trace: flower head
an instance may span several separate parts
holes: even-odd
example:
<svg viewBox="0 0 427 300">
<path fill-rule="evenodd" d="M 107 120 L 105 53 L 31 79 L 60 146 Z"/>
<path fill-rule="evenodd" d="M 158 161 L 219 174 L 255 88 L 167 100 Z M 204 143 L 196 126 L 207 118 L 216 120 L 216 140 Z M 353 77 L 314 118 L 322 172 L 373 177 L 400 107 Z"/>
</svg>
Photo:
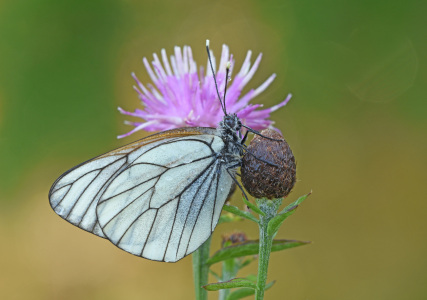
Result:
<svg viewBox="0 0 427 300">
<path fill-rule="evenodd" d="M 233 232 L 235 233 L 224 235 L 222 237 L 222 248 L 226 247 L 243 243 L 248 241 L 248 239 L 245 233 L 243 232 Z"/>
<path fill-rule="evenodd" d="M 154 59 L 150 65 L 147 59 L 142 59 L 153 84 L 143 85 L 133 73 L 132 75 L 136 82 L 135 89 L 145 109 L 137 109 L 133 112 L 126 111 L 119 107 L 119 111 L 123 114 L 143 119 L 143 121 L 125 123 L 134 127 L 131 131 L 118 137 L 125 137 L 139 130 L 154 131 L 162 131 L 187 126 L 216 127 L 224 115 L 217 94 L 211 70 L 208 65 L 205 72 L 204 67 L 198 67 L 192 56 L 192 52 L 190 46 L 184 46 L 182 51 L 180 47 L 175 47 L 175 52 L 168 61 L 165 49 L 161 49 L 161 59 L 154 53 Z M 252 66 L 250 61 L 252 52 L 248 51 L 246 58 L 240 70 L 235 76 L 227 88 L 226 103 L 227 113 L 236 113 L 244 124 L 256 130 L 261 130 L 272 126 L 273 121 L 269 120 L 270 113 L 285 105 L 290 99 L 290 93 L 284 101 L 268 109 L 258 109 L 263 106 L 259 104 L 250 104 L 251 100 L 265 90 L 275 78 L 275 74 L 271 75 L 262 85 L 241 96 L 242 90 L 253 76 L 260 63 L 263 54 L 259 54 Z M 230 62 L 230 69 L 231 75 L 234 68 L 233 56 L 229 54 L 229 47 L 224 44 L 218 70 L 215 70 L 220 95 L 223 95 L 227 63 Z M 215 58 L 211 54 L 215 66 Z"/>
<path fill-rule="evenodd" d="M 296 165 L 294 156 L 288 144 L 279 133 L 271 129 L 264 129 L 260 134 L 272 139 L 269 139 L 256 135 L 249 144 L 248 150 L 243 157 L 241 171 L 241 179 L 244 187 L 251 195 L 257 198 L 265 198 L 270 199 L 286 197 L 292 189 L 296 180 Z M 260 159 L 278 165 L 273 166 L 262 161 Z M 252 155 L 248 155 L 249 151 Z M 271 140 L 276 139 L 277 141 Z"/>
</svg>

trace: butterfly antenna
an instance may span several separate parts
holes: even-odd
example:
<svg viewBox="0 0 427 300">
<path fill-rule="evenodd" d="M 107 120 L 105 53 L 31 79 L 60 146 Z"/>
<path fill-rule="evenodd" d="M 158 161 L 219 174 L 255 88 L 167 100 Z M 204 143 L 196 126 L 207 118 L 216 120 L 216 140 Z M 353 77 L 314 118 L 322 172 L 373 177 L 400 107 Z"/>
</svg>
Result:
<svg viewBox="0 0 427 300">
<path fill-rule="evenodd" d="M 226 72 L 225 83 L 224 94 L 223 98 L 224 106 L 225 114 L 226 112 L 226 107 L 225 103 L 227 88 L 229 77 L 230 70 L 231 66 L 231 62 L 229 62 L 231 61 L 227 62 L 226 67 Z"/>
<path fill-rule="evenodd" d="M 260 136 L 269 140 L 276 141 L 283 141 L 283 139 L 275 139 L 265 136 L 259 132 L 255 130 L 250 127 L 246 126 L 247 125 L 242 124 L 242 127 L 246 128 L 248 131 Z"/>
<path fill-rule="evenodd" d="M 209 62 L 211 67 L 212 72 L 215 85 L 216 90 L 219 100 L 221 104 L 222 109 L 225 115 L 227 115 L 225 107 L 225 102 L 224 104 L 220 96 L 216 79 L 216 77 L 213 66 L 210 54 L 209 44 L 209 40 L 206 40 L 206 46 L 208 57 Z"/>
</svg>

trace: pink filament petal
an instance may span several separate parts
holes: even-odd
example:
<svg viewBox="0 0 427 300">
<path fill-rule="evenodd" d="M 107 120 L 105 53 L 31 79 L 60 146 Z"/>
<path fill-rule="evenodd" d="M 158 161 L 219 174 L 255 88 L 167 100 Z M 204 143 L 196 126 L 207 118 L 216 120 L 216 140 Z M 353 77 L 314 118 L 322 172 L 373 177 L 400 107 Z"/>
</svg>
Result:
<svg viewBox="0 0 427 300">
<path fill-rule="evenodd" d="M 161 49 L 161 58 L 154 53 L 151 65 L 145 57 L 143 63 L 151 79 L 152 84 L 142 84 L 133 72 L 132 75 L 136 83 L 135 89 L 143 105 L 143 109 L 136 109 L 133 113 L 118 107 L 120 113 L 141 120 L 139 121 L 125 122 L 134 128 L 126 134 L 120 135 L 119 138 L 128 136 L 141 129 L 149 131 L 170 129 L 185 126 L 193 126 L 216 127 L 224 116 L 221 108 L 209 63 L 208 62 L 206 73 L 201 66 L 199 72 L 190 47 L 184 45 L 184 48 L 174 47 L 174 54 L 168 59 L 166 51 Z M 260 53 L 251 67 L 251 58 L 252 52 L 248 51 L 245 59 L 239 71 L 228 86 L 226 100 L 227 113 L 237 113 L 244 123 L 258 130 L 270 127 L 274 123 L 269 119 L 270 113 L 285 105 L 290 100 L 291 94 L 282 102 L 270 108 L 262 109 L 260 104 L 249 104 L 254 98 L 267 89 L 274 79 L 275 73 L 266 79 L 259 87 L 252 89 L 242 97 L 242 89 L 254 75 L 261 61 Z M 235 66 L 235 61 L 227 46 L 223 45 L 219 64 L 217 67 L 215 57 L 211 51 L 211 57 L 217 80 L 220 96 L 222 99 L 225 83 L 226 64 L 230 61 L 230 78 Z"/>
<path fill-rule="evenodd" d="M 285 100 L 278 104 L 274 106 L 269 109 L 271 113 L 272 112 L 275 111 L 281 107 L 285 106 L 290 100 L 292 98 L 292 94 L 290 93 L 289 93 Z"/>
</svg>

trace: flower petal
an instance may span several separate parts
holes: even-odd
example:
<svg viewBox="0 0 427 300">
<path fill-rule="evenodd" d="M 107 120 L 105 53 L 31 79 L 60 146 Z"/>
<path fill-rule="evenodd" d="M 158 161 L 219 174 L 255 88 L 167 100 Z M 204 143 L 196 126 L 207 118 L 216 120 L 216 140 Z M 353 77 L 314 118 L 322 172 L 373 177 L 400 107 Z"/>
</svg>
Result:
<svg viewBox="0 0 427 300">
<path fill-rule="evenodd" d="M 135 90 L 144 107 L 131 112 L 118 108 L 121 113 L 140 120 L 140 121 L 126 123 L 135 127 L 129 132 L 118 137 L 120 138 L 128 136 L 141 129 L 149 131 L 164 130 L 185 126 L 216 127 L 224 116 L 218 94 L 222 99 L 226 82 L 226 65 L 230 61 L 230 78 L 234 68 L 235 61 L 227 45 L 223 45 L 219 63 L 217 67 L 215 56 L 210 52 L 214 70 L 216 74 L 217 86 L 216 88 L 209 61 L 205 72 L 203 67 L 198 67 L 194 60 L 191 48 L 187 46 L 174 48 L 174 54 L 168 59 L 165 48 L 161 50 L 161 57 L 154 53 L 151 65 L 145 57 L 143 63 L 153 84 L 142 84 L 133 72 L 132 76 L 136 83 Z M 242 90 L 253 77 L 260 63 L 262 55 L 258 55 L 252 67 L 251 60 L 252 52 L 248 51 L 240 70 L 229 84 L 225 101 L 227 113 L 235 113 L 241 118 L 243 123 L 257 130 L 261 130 L 270 126 L 274 123 L 269 119 L 270 113 L 285 105 L 290 100 L 291 94 L 282 102 L 270 108 L 260 109 L 263 105 L 255 104 L 249 104 L 254 98 L 267 89 L 277 75 L 273 74 L 258 87 L 251 90 L 241 97 Z"/>
</svg>

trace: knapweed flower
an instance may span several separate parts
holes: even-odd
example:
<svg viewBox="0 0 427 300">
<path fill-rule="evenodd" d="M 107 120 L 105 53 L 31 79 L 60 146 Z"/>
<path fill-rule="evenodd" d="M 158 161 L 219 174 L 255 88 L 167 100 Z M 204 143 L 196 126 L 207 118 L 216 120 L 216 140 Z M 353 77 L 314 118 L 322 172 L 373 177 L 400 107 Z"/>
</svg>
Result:
<svg viewBox="0 0 427 300">
<path fill-rule="evenodd" d="M 222 243 L 221 241 L 222 248 L 226 247 L 243 243 L 249 240 L 244 232 L 236 232 L 231 234 L 222 236 Z"/>
<path fill-rule="evenodd" d="M 119 111 L 123 114 L 143 119 L 142 121 L 132 122 L 125 121 L 125 124 L 132 125 L 135 129 L 117 138 L 123 138 L 139 130 L 154 131 L 162 131 L 180 127 L 216 127 L 223 117 L 223 113 L 217 94 L 211 70 L 208 64 L 206 73 L 203 67 L 199 68 L 193 58 L 191 48 L 185 45 L 181 51 L 181 47 L 175 47 L 174 52 L 169 61 L 165 50 L 161 49 L 161 60 L 155 53 L 151 66 L 145 57 L 143 62 L 153 84 L 143 85 L 133 73 L 132 75 L 136 82 L 134 88 L 137 92 L 144 108 L 129 112 L 119 107 Z M 241 96 L 242 90 L 254 75 L 260 63 L 263 54 L 259 54 L 251 68 L 251 51 L 249 51 L 240 70 L 227 87 L 226 104 L 227 113 L 236 113 L 244 124 L 256 130 L 261 130 L 272 126 L 273 121 L 269 120 L 270 113 L 285 105 L 290 99 L 290 93 L 284 101 L 268 109 L 259 109 L 263 105 L 250 103 L 251 100 L 265 90 L 275 78 L 275 74 L 271 75 L 263 84 Z M 221 98 L 223 94 L 227 63 L 230 62 L 230 69 L 231 75 L 234 68 L 233 56 L 229 52 L 228 46 L 223 45 L 218 71 L 215 70 Z M 215 60 L 212 54 L 213 64 L 215 68 Z"/>
<path fill-rule="evenodd" d="M 255 198 L 265 198 L 270 199 L 286 197 L 292 189 L 296 180 L 296 165 L 294 156 L 288 144 L 279 133 L 271 129 L 266 129 L 260 132 L 264 136 L 271 138 L 269 139 L 256 135 L 249 144 L 248 150 L 243 157 L 241 171 L 241 180 L 246 190 Z M 273 166 L 262 161 L 260 159 L 278 165 Z M 275 139 L 281 141 L 275 141 L 270 139 Z M 253 155 L 248 155 L 249 151 Z"/>
</svg>

